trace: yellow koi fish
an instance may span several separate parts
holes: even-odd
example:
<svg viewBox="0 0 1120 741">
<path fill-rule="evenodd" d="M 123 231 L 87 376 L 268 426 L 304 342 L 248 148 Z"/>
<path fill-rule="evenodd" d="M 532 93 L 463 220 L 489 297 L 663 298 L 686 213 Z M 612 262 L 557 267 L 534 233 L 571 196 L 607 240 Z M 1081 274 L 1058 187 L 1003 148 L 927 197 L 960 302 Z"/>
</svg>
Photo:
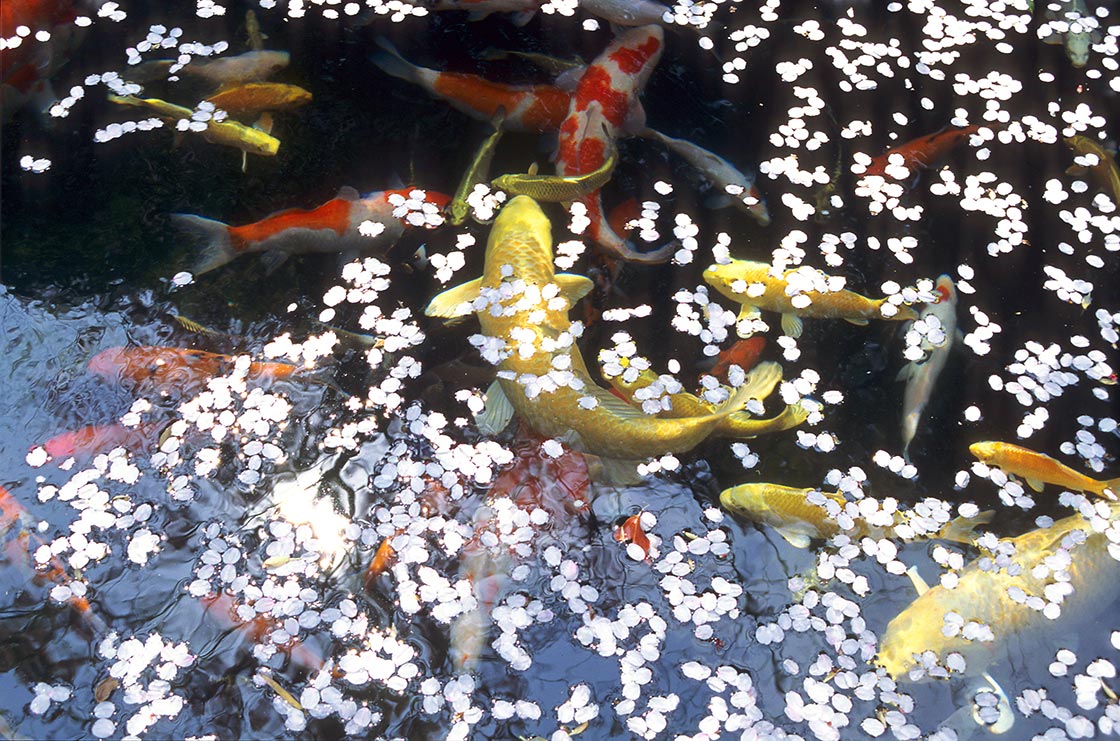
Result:
<svg viewBox="0 0 1120 741">
<path fill-rule="evenodd" d="M 1080 473 L 1044 454 L 1013 444 L 996 441 L 983 441 L 970 445 L 969 450 L 979 460 L 991 466 L 997 466 L 1006 473 L 1022 477 L 1034 491 L 1042 492 L 1044 484 L 1050 483 L 1073 491 L 1085 491 L 1115 500 L 1120 492 L 1120 478 L 1108 480 L 1098 480 Z"/>
<path fill-rule="evenodd" d="M 1120 204 L 1120 170 L 1113 155 L 1096 141 L 1085 136 L 1078 135 L 1064 139 L 1066 143 L 1077 155 L 1094 155 L 1097 159 L 1097 163 L 1093 165 L 1088 165 L 1087 169 L 1092 173 L 1102 187 L 1108 188 L 1114 203 Z M 1075 172 L 1083 167 L 1075 165 L 1070 171 Z"/>
<path fill-rule="evenodd" d="M 845 279 L 827 275 L 810 267 L 803 267 L 780 274 L 768 263 L 744 260 L 732 260 L 727 264 L 714 264 L 704 271 L 703 279 L 718 292 L 743 306 L 739 315 L 739 334 L 746 337 L 751 332 L 743 330 L 744 324 L 757 320 L 761 310 L 781 312 L 783 333 L 794 338 L 800 337 L 803 327 L 802 318 L 839 318 L 858 325 L 866 325 L 870 319 L 901 321 L 914 320 L 919 316 L 911 307 L 898 305 L 886 299 L 872 299 L 842 288 Z"/>
<path fill-rule="evenodd" d="M 280 144 L 279 140 L 262 131 L 231 121 L 209 121 L 206 129 L 198 133 L 211 143 L 237 148 L 244 152 L 265 156 L 275 156 Z M 143 99 L 132 96 L 108 95 L 108 101 L 121 105 L 149 110 L 162 118 L 173 121 L 184 120 L 190 121 L 195 112 L 191 109 L 154 98 Z"/>
<path fill-rule="evenodd" d="M 458 226 L 465 222 L 470 213 L 471 208 L 467 201 L 476 184 L 483 182 L 486 178 L 498 143 L 503 133 L 502 125 L 505 118 L 505 111 L 500 107 L 491 122 L 494 130 L 483 142 L 465 174 L 448 207 L 448 216 L 447 220 L 451 225 Z"/>
<path fill-rule="evenodd" d="M 1108 514 L 1087 519 L 1079 513 L 1046 526 L 1000 542 L 1014 546 L 1011 567 L 996 571 L 990 558 L 977 558 L 958 573 L 956 585 L 951 590 L 939 585 L 927 589 L 888 624 L 880 642 L 878 662 L 895 680 L 911 679 L 911 671 L 924 665 L 921 654 L 931 650 L 943 665 L 948 654 L 957 652 L 965 659 L 964 676 L 976 676 L 996 661 L 1007 656 L 1012 640 L 1024 643 L 1043 631 L 1069 634 L 1077 622 L 1090 619 L 1113 603 L 1120 594 L 1120 563 L 1109 553 L 1110 541 L 1104 531 L 1120 511 L 1120 505 L 1098 505 L 1098 510 Z M 1041 600 L 1035 608 L 1025 602 L 1034 599 Z"/>
<path fill-rule="evenodd" d="M 618 160 L 617 148 L 611 148 L 609 156 L 599 167 L 585 174 L 570 176 L 548 175 L 538 175 L 535 163 L 527 174 L 505 174 L 492 181 L 491 186 L 513 195 L 526 195 L 538 201 L 555 202 L 572 202 L 590 194 L 609 182 Z"/>
<path fill-rule="evenodd" d="M 720 506 L 734 514 L 772 527 L 789 543 L 798 548 L 807 548 L 812 540 L 825 540 L 843 531 L 855 539 L 866 537 L 901 537 L 900 528 L 909 528 L 908 537 L 913 538 L 916 533 L 910 522 L 911 512 L 894 511 L 892 524 L 880 526 L 871 524 L 858 513 L 857 502 L 847 499 L 841 492 L 825 492 L 810 488 L 796 488 L 770 483 L 748 483 L 724 490 L 720 495 Z M 994 511 L 985 511 L 973 518 L 956 517 L 936 532 L 920 535 L 928 539 L 939 539 L 971 544 L 975 538 L 974 527 L 991 522 Z M 847 510 L 852 517 L 854 526 L 843 530 L 837 517 Z"/>
<path fill-rule="evenodd" d="M 492 429 L 501 429 L 515 411 L 541 436 L 561 439 L 577 450 L 628 464 L 613 469 L 620 474 L 627 470 L 633 480 L 634 462 L 665 454 L 687 452 L 709 436 L 723 420 L 741 409 L 749 399 L 749 390 L 737 389 L 716 411 L 702 416 L 673 419 L 655 418 L 622 401 L 593 381 L 575 341 L 579 333 L 567 317 L 572 304 L 590 292 L 593 284 L 587 277 L 555 272 L 551 224 L 537 203 L 527 196 L 514 197 L 495 218 L 487 243 L 482 277 L 438 294 L 425 309 L 428 316 L 451 318 L 477 313 L 482 331 L 482 353 L 499 367 L 498 378 L 487 391 L 485 418 Z"/>
<path fill-rule="evenodd" d="M 730 415 L 717 426 L 713 434 L 720 437 L 749 438 L 764 434 L 784 431 L 800 425 L 808 418 L 811 411 L 800 403 L 787 407 L 775 417 L 759 419 L 744 411 Z M 649 369 L 638 371 L 633 381 L 628 381 L 629 372 L 614 376 L 603 374 L 617 394 L 638 406 L 651 398 L 646 391 L 660 380 L 659 376 Z M 663 418 L 694 417 L 712 413 L 717 407 L 690 393 L 681 391 L 676 393 L 665 393 L 669 408 L 658 411 L 657 416 Z M 752 397 L 761 400 L 768 397 L 781 379 L 782 373 L 780 364 L 769 361 L 758 364 L 748 376 L 742 387 L 750 388 Z"/>
</svg>

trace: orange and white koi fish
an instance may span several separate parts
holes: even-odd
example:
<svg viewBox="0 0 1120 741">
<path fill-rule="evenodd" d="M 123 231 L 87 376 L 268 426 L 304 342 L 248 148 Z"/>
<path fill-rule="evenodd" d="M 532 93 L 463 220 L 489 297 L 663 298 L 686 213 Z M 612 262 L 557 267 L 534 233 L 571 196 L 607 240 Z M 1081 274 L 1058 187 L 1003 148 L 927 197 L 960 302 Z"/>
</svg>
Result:
<svg viewBox="0 0 1120 741">
<path fill-rule="evenodd" d="M 573 94 L 554 85 L 512 85 L 493 82 L 477 75 L 452 72 L 443 72 L 418 66 L 404 59 L 390 42 L 379 38 L 377 43 L 383 50 L 370 55 L 370 61 L 389 75 L 411 82 L 422 87 L 431 94 L 446 101 L 454 108 L 471 117 L 488 122 L 494 120 L 500 109 L 504 111 L 503 130 L 534 133 L 557 132 L 568 113 Z"/>
<path fill-rule="evenodd" d="M 968 127 L 954 128 L 945 128 L 890 149 L 873 159 L 861 177 L 872 175 L 887 177 L 887 167 L 893 165 L 905 167 L 908 172 L 906 176 L 898 179 L 904 180 L 915 174 L 916 170 L 930 168 L 954 150 L 968 142 L 970 136 L 981 128 L 977 124 Z"/>
<path fill-rule="evenodd" d="M 155 451 L 158 446 L 160 435 L 167 423 L 161 421 L 144 423 L 134 426 L 127 426 L 120 424 L 91 425 L 61 433 L 44 442 L 42 446 L 52 459 L 60 460 L 72 457 L 90 458 L 120 447 L 139 454 L 148 454 Z"/>
<path fill-rule="evenodd" d="M 227 374 L 234 370 L 238 358 L 233 356 L 185 348 L 157 346 L 110 347 L 96 355 L 88 362 L 88 371 L 107 380 L 133 389 L 149 385 L 168 392 L 185 393 L 198 388 L 211 378 Z M 279 362 L 254 362 L 249 365 L 247 377 L 253 380 L 276 380 L 290 378 L 302 370 L 301 366 Z"/>
<path fill-rule="evenodd" d="M 202 78 L 219 85 L 227 87 L 264 80 L 290 64 L 290 53 L 283 51 L 260 50 L 247 52 L 234 56 L 217 58 L 205 61 L 193 61 L 185 65 L 181 71 L 183 74 Z"/>
<path fill-rule="evenodd" d="M 921 318 L 935 317 L 940 325 L 941 344 L 927 343 L 928 356 L 920 362 L 909 362 L 899 374 L 899 379 L 907 379 L 903 401 L 902 422 L 903 455 L 908 461 L 908 448 L 915 435 L 923 410 L 930 400 L 934 386 L 948 359 L 956 334 L 957 318 L 956 314 L 957 294 L 952 279 L 946 274 L 938 278 L 935 288 L 940 300 L 928 306 Z"/>
<path fill-rule="evenodd" d="M 254 643 L 262 643 L 271 632 L 279 627 L 279 620 L 267 614 L 257 613 L 250 619 L 243 618 L 239 610 L 239 606 L 232 596 L 224 591 L 199 598 L 207 615 L 222 627 L 235 630 Z M 319 671 L 325 663 L 322 657 L 294 637 L 290 642 L 276 647 L 283 653 L 289 656 L 292 661 L 313 673 Z"/>
<path fill-rule="evenodd" d="M 194 233 L 204 240 L 204 247 L 192 271 L 196 276 L 218 268 L 243 254 L 260 253 L 269 274 L 293 254 L 384 251 L 393 246 L 410 226 L 432 228 L 443 223 L 440 214 L 451 198 L 441 193 L 412 189 L 377 191 L 363 198 L 352 188 L 342 188 L 337 197 L 313 209 L 289 209 L 275 213 L 257 222 L 240 226 L 231 226 L 222 222 L 190 214 L 172 214 L 172 219 L 183 228 Z"/>
<path fill-rule="evenodd" d="M 580 80 L 563 123 L 560 128 L 557 174 L 566 177 L 582 175 L 598 170 L 605 162 L 619 134 L 625 130 L 641 130 L 645 125 L 638 125 L 634 120 L 645 118 L 638 97 L 661 56 L 664 45 L 663 31 L 659 26 L 647 25 L 627 32 L 617 37 L 587 68 Z M 632 262 L 657 263 L 668 260 L 677 247 L 671 243 L 649 253 L 638 252 L 610 228 L 603 209 L 600 192 L 596 190 L 579 200 L 586 208 L 589 221 L 588 236 L 610 253 Z"/>
<path fill-rule="evenodd" d="M 1082 474 L 1046 455 L 1014 444 L 996 441 L 983 441 L 970 445 L 969 450 L 977 459 L 991 466 L 996 466 L 1006 473 L 1021 477 L 1035 491 L 1041 492 L 1045 484 L 1052 484 L 1073 491 L 1086 491 L 1114 500 L 1120 498 L 1120 478 L 1098 480 Z"/>
</svg>

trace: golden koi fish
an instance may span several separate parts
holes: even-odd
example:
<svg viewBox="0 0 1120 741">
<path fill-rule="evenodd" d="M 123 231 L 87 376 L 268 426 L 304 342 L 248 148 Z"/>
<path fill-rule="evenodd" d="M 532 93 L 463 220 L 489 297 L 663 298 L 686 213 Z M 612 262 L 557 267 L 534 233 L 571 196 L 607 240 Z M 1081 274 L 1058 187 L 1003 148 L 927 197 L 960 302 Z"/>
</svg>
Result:
<svg viewBox="0 0 1120 741">
<path fill-rule="evenodd" d="M 498 143 L 503 134 L 502 124 L 505 118 L 504 109 L 499 108 L 491 123 L 494 130 L 484 141 L 478 150 L 471 164 L 465 174 L 448 207 L 449 216 L 447 220 L 451 225 L 458 226 L 465 222 L 470 213 L 471 208 L 467 201 L 476 184 L 483 182 L 486 178 Z"/>
<path fill-rule="evenodd" d="M 749 390 L 738 389 L 716 411 L 702 416 L 668 419 L 652 417 L 622 401 L 593 381 L 575 342 L 577 335 L 567 315 L 572 305 L 593 288 L 587 277 L 555 272 L 551 224 L 537 203 L 527 196 L 517 196 L 506 205 L 495 220 L 487 244 L 482 277 L 438 294 L 426 308 L 426 315 L 447 318 L 477 313 L 484 338 L 483 353 L 499 366 L 498 380 L 488 389 L 485 417 L 501 429 L 515 411 L 540 435 L 565 440 L 572 448 L 610 459 L 633 462 L 669 453 L 683 453 L 695 447 L 749 400 Z M 634 466 L 616 468 L 618 473 L 628 472 L 633 479 Z"/>
<path fill-rule="evenodd" d="M 206 129 L 199 132 L 203 138 L 212 143 L 236 148 L 245 152 L 265 156 L 275 156 L 280 144 L 279 140 L 262 131 L 231 121 L 209 121 Z M 119 96 L 110 94 L 107 100 L 117 104 L 151 111 L 161 118 L 174 121 L 181 120 L 191 120 L 194 110 L 154 98 L 138 98 L 134 96 Z"/>
<path fill-rule="evenodd" d="M 796 488 L 770 483 L 749 483 L 723 490 L 720 495 L 720 505 L 734 514 L 772 527 L 790 544 L 799 548 L 807 548 L 812 540 L 824 540 L 844 531 L 853 538 L 872 537 L 899 537 L 898 528 L 909 525 L 910 515 L 906 512 L 895 512 L 893 525 L 885 526 L 873 526 L 861 517 L 854 517 L 854 528 L 843 530 L 836 517 L 854 502 L 839 492 L 825 492 L 810 488 Z M 938 531 L 922 537 L 971 544 L 975 538 L 974 527 L 992 521 L 995 512 L 988 510 L 972 518 L 958 517 L 947 523 Z"/>
<path fill-rule="evenodd" d="M 991 466 L 997 466 L 1006 473 L 1022 477 L 1034 491 L 1042 492 L 1044 484 L 1049 483 L 1074 491 L 1085 491 L 1115 500 L 1120 492 L 1120 478 L 1108 480 L 1098 480 L 1080 473 L 1044 454 L 1013 444 L 996 441 L 983 441 L 970 445 L 969 450 L 979 460 Z"/>
<path fill-rule="evenodd" d="M 787 336 L 798 338 L 803 330 L 802 318 L 839 318 L 857 325 L 866 325 L 870 319 L 904 321 L 918 319 L 917 313 L 908 306 L 898 306 L 885 299 L 872 299 L 851 291 L 841 289 L 842 280 L 805 267 L 778 275 L 769 263 L 744 260 L 732 260 L 727 264 L 714 264 L 704 271 L 703 279 L 718 292 L 743 306 L 739 315 L 740 336 L 746 336 L 742 329 L 742 322 L 756 320 L 762 310 L 782 313 L 782 329 Z M 820 285 L 829 289 L 824 291 L 791 285 L 790 275 L 807 271 L 803 285 Z"/>
<path fill-rule="evenodd" d="M 218 109 L 223 110 L 233 116 L 255 116 L 264 112 L 287 111 L 304 106 L 312 100 L 312 94 L 304 88 L 292 84 L 259 82 L 245 84 L 224 89 L 205 99 Z"/>
<path fill-rule="evenodd" d="M 800 403 L 787 407 L 775 417 L 759 419 L 744 411 L 730 415 L 717 426 L 713 434 L 722 437 L 749 438 L 764 434 L 783 431 L 798 426 L 808 418 L 810 411 Z M 669 407 L 656 415 L 662 418 L 694 417 L 712 413 L 716 407 L 689 392 L 668 393 Z M 781 366 L 773 362 L 763 362 L 750 372 L 742 388 L 750 388 L 752 397 L 761 400 L 768 397 L 781 379 L 782 375 Z M 637 372 L 635 380 L 631 382 L 626 380 L 627 373 L 610 377 L 604 376 L 619 395 L 636 405 L 642 405 L 642 391 L 658 381 L 659 377 L 653 371 L 646 369 Z"/>
<path fill-rule="evenodd" d="M 908 679 L 912 669 L 921 666 L 920 654 L 931 650 L 943 663 L 948 653 L 957 652 L 965 659 L 964 676 L 975 676 L 1008 653 L 1009 641 L 1025 641 L 1042 630 L 1069 633 L 1073 623 L 1089 619 L 1113 603 L 1120 593 L 1120 563 L 1109 553 L 1110 541 L 1103 531 L 1120 512 L 1120 505 L 1102 506 L 1109 516 L 1090 519 L 1077 514 L 1002 542 L 1014 545 L 1013 569 L 994 570 L 990 558 L 976 559 L 959 572 L 956 586 L 950 590 L 940 585 L 928 589 L 889 623 L 879 645 L 878 661 L 894 679 Z M 1034 596 L 1053 603 L 1055 587 L 1060 600 L 1060 624 L 1047 615 L 1054 608 L 1034 609 L 1023 601 Z M 975 621 L 979 636 L 971 640 L 964 637 L 965 630 L 945 630 L 952 625 L 959 627 Z M 1078 546 L 1074 534 L 1078 531 L 1087 537 Z M 1064 572 L 1062 581 L 1055 578 L 1052 569 Z"/>
<path fill-rule="evenodd" d="M 617 148 L 611 148 L 609 156 L 598 168 L 587 173 L 573 176 L 548 175 L 538 175 L 535 162 L 528 173 L 503 175 L 492 181 L 491 186 L 513 195 L 526 195 L 538 201 L 553 202 L 572 202 L 590 194 L 609 182 L 618 160 Z"/>
<path fill-rule="evenodd" d="M 1113 155 L 1093 139 L 1081 135 L 1065 138 L 1066 143 L 1077 155 L 1094 155 L 1098 158 L 1097 164 L 1086 167 L 1095 177 L 1101 186 L 1109 189 L 1114 203 L 1120 204 L 1120 170 Z M 1080 166 L 1076 166 L 1070 170 L 1080 169 Z"/>
</svg>

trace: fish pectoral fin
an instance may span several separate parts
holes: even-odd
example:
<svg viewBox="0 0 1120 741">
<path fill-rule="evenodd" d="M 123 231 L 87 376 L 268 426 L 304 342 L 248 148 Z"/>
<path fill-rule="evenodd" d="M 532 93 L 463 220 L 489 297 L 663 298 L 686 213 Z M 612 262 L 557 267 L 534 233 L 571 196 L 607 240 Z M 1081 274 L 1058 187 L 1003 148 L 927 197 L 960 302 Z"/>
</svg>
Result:
<svg viewBox="0 0 1120 741">
<path fill-rule="evenodd" d="M 716 191 L 708 194 L 703 200 L 703 205 L 710 210 L 719 210 L 733 205 L 737 201 L 729 193 Z"/>
<path fill-rule="evenodd" d="M 1044 482 L 1037 479 L 1029 478 L 1025 478 L 1024 480 L 1030 488 L 1036 492 L 1041 493 L 1044 489 Z"/>
<path fill-rule="evenodd" d="M 641 461 L 609 458 L 599 456 L 596 466 L 589 468 L 589 474 L 594 482 L 609 486 L 633 486 L 641 483 L 643 478 L 638 472 L 637 468 Z"/>
<path fill-rule="evenodd" d="M 274 119 L 272 113 L 266 111 L 261 114 L 256 122 L 251 127 L 267 134 L 271 134 L 274 124 Z"/>
<path fill-rule="evenodd" d="M 265 267 L 265 274 L 270 275 L 282 265 L 288 259 L 288 253 L 280 250 L 271 250 L 264 252 L 261 256 L 261 260 Z"/>
<path fill-rule="evenodd" d="M 865 318 L 861 317 L 844 317 L 845 321 L 857 326 L 868 326 L 869 320 Z"/>
<path fill-rule="evenodd" d="M 564 273 L 558 273 L 554 275 L 554 281 L 559 287 L 562 293 L 569 301 L 573 305 L 581 299 L 589 294 L 594 287 L 594 282 L 587 277 L 574 274 Z"/>
<path fill-rule="evenodd" d="M 474 312 L 471 304 L 479 297 L 482 283 L 482 277 L 443 291 L 433 298 L 425 309 L 425 315 L 439 318 L 450 319 L 464 317 Z"/>
<path fill-rule="evenodd" d="M 563 72 L 555 77 L 553 83 L 556 87 L 566 92 L 574 92 L 578 85 L 586 70 L 586 65 L 579 65 Z"/>
<path fill-rule="evenodd" d="M 807 549 L 811 543 L 811 536 L 805 533 L 802 529 L 797 526 L 791 525 L 779 526 L 774 529 L 792 546 L 799 549 Z"/>
<path fill-rule="evenodd" d="M 753 321 L 759 318 L 761 311 L 755 306 L 747 304 L 743 304 L 737 317 L 737 322 Z"/>
<path fill-rule="evenodd" d="M 907 569 L 906 573 L 920 596 L 928 592 L 930 588 L 928 584 L 921 576 L 915 567 L 911 567 Z"/>
<path fill-rule="evenodd" d="M 514 414 L 514 408 L 497 379 L 485 391 L 485 405 L 483 410 L 476 418 L 476 425 L 481 433 L 491 436 L 498 435 L 510 422 Z"/>
<path fill-rule="evenodd" d="M 803 329 L 803 322 L 800 317 L 794 314 L 787 313 L 782 315 L 781 322 L 783 333 L 788 336 L 795 339 L 801 336 Z"/>
<path fill-rule="evenodd" d="M 339 199 L 349 201 L 355 201 L 360 200 L 360 194 L 353 186 L 341 186 L 336 197 Z"/>
<path fill-rule="evenodd" d="M 994 518 L 995 510 L 986 510 L 971 518 L 957 517 L 946 524 L 937 534 L 938 538 L 967 545 L 972 545 L 976 537 L 975 527 L 979 525 L 990 523 Z"/>
</svg>

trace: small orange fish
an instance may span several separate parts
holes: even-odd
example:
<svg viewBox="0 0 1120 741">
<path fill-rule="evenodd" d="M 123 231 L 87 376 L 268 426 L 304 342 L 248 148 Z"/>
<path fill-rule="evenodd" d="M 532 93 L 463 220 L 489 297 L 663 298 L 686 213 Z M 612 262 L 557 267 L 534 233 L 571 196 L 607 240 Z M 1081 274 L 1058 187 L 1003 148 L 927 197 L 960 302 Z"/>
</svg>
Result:
<svg viewBox="0 0 1120 741">
<path fill-rule="evenodd" d="M 739 340 L 729 348 L 720 352 L 709 373 L 723 383 L 727 383 L 727 374 L 732 364 L 740 366 L 744 372 L 749 371 L 756 365 L 766 345 L 765 340 L 760 334 L 748 338 Z"/>
<path fill-rule="evenodd" d="M 961 128 L 945 128 L 933 133 L 920 137 L 893 148 L 874 158 L 863 174 L 865 176 L 871 175 L 886 176 L 885 171 L 889 164 L 892 155 L 899 155 L 903 158 L 902 165 L 908 169 L 912 176 L 917 169 L 928 169 L 955 149 L 968 142 L 970 136 L 978 131 L 981 126 L 973 125 Z"/>
<path fill-rule="evenodd" d="M 119 446 L 135 453 L 146 454 L 153 453 L 158 445 L 160 434 L 166 423 L 161 421 L 146 423 L 131 427 L 120 424 L 92 425 L 61 433 L 41 444 L 53 459 L 63 459 L 76 456 L 91 457 L 107 452 Z"/>
<path fill-rule="evenodd" d="M 641 519 L 642 513 L 640 512 L 628 518 L 620 525 L 616 527 L 614 535 L 616 541 L 623 543 L 631 542 L 638 546 L 645 553 L 647 560 L 651 549 L 650 540 L 641 525 Z"/>
<path fill-rule="evenodd" d="M 280 83 L 261 83 L 257 82 L 226 88 L 206 99 L 218 109 L 223 110 L 233 117 L 242 118 L 251 118 L 265 112 L 287 111 L 304 106 L 312 100 L 312 93 L 298 86 Z"/>
<path fill-rule="evenodd" d="M 200 598 L 207 614 L 223 627 L 236 630 L 255 643 L 260 643 L 280 624 L 271 615 L 259 614 L 249 621 L 244 620 L 238 612 L 238 606 L 231 595 L 223 591 Z M 317 672 L 325 663 L 322 657 L 293 637 L 290 642 L 277 648 L 288 656 L 292 661 L 312 672 Z"/>
<path fill-rule="evenodd" d="M 183 393 L 199 387 L 211 378 L 230 373 L 234 369 L 237 357 L 193 349 L 159 346 L 139 346 L 135 347 L 114 347 L 101 351 L 88 362 L 87 370 L 112 382 L 133 388 L 150 384 L 164 391 L 176 391 Z M 254 362 L 249 365 L 248 378 L 254 380 L 273 380 L 290 378 L 301 368 L 293 364 L 278 362 Z"/>
<path fill-rule="evenodd" d="M 371 561 L 365 575 L 365 585 L 368 590 L 372 581 L 378 576 L 386 571 L 392 564 L 395 560 L 396 554 L 391 544 L 392 538 L 387 536 L 382 542 Z"/>
</svg>

